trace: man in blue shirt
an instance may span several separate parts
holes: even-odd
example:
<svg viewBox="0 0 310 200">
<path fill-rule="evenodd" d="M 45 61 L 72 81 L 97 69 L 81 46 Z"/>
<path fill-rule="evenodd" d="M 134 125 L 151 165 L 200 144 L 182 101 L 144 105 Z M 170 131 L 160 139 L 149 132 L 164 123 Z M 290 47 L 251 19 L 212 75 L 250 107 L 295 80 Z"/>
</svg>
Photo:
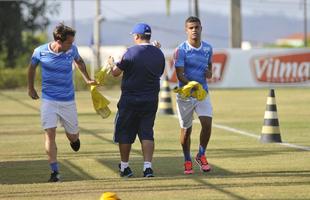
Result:
<svg viewBox="0 0 310 200">
<path fill-rule="evenodd" d="M 179 83 L 179 88 L 187 84 L 191 81 L 195 81 L 202 85 L 203 89 L 208 93 L 208 85 L 206 79 L 212 77 L 212 47 L 207 42 L 201 41 L 201 35 L 202 27 L 199 18 L 195 17 L 189 17 L 185 23 L 185 28 L 187 35 L 187 41 L 186 41 L 179 45 L 175 52 L 174 59 L 174 63 Z M 182 147 L 185 161 L 184 166 L 184 174 L 193 174 L 191 155 L 190 154 L 190 149 L 193 114 L 195 111 L 199 118 L 201 126 L 200 137 L 200 143 L 198 152 L 195 158 L 196 163 L 200 166 L 201 171 L 206 172 L 212 170 L 206 158 L 205 153 L 211 135 L 212 117 L 212 107 L 210 99 L 210 94 L 208 94 L 207 98 L 199 102 L 196 98 L 191 97 L 187 98 L 180 97 L 182 96 L 177 94 L 177 111 L 181 128 L 181 133 L 180 140 Z"/>
<path fill-rule="evenodd" d="M 148 24 L 140 23 L 134 27 L 132 33 L 135 45 L 127 49 L 120 62 L 116 63 L 112 69 L 111 72 L 113 76 L 118 76 L 123 73 L 121 88 L 122 91 L 120 99 L 118 103 L 118 112 L 115 121 L 115 128 L 114 141 L 119 143 L 121 162 L 119 166 L 121 177 L 131 177 L 133 174 L 129 166 L 129 157 L 131 146 L 134 142 L 137 134 L 140 140 L 142 148 L 144 160 L 143 173 L 144 171 L 144 177 L 153 177 L 152 162 L 154 147 L 153 127 L 158 105 L 158 95 L 160 88 L 160 78 L 163 73 L 165 65 L 165 59 L 162 51 L 158 48 L 150 44 L 151 32 L 151 28 Z M 110 57 L 109 62 L 113 66 L 113 58 Z"/>
<path fill-rule="evenodd" d="M 59 170 L 57 160 L 57 148 L 55 140 L 56 134 L 57 123 L 60 122 L 64 128 L 68 139 L 73 150 L 78 151 L 80 147 L 77 113 L 74 94 L 74 87 L 72 78 L 73 68 L 72 64 L 74 62 L 80 71 L 84 79 L 87 84 L 96 84 L 96 81 L 90 79 L 86 69 L 86 66 L 83 60 L 79 55 L 77 47 L 73 44 L 75 35 L 75 30 L 63 24 L 59 24 L 55 29 L 53 33 L 54 41 L 40 46 L 35 49 L 33 53 L 28 71 L 28 95 L 33 99 L 40 99 L 34 87 L 35 74 L 36 68 L 41 63 L 42 73 L 42 91 L 41 114 L 41 118 L 42 126 L 45 131 L 45 148 L 52 173 L 49 182 L 59 182 L 60 180 Z"/>
</svg>

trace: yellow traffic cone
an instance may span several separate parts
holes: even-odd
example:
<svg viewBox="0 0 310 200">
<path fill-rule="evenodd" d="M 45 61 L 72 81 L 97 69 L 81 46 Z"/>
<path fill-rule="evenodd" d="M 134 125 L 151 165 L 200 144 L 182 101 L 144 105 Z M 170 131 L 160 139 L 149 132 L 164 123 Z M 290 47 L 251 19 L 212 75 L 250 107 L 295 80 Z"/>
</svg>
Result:
<svg viewBox="0 0 310 200">
<path fill-rule="evenodd" d="M 167 114 L 172 115 L 174 114 L 172 106 L 171 92 L 168 81 L 168 77 L 166 75 L 164 79 L 162 82 L 162 84 L 160 90 L 160 94 L 159 109 L 159 113 L 162 114 Z"/>
<path fill-rule="evenodd" d="M 281 139 L 279 122 L 277 114 L 277 109 L 276 105 L 275 94 L 274 89 L 270 89 L 270 92 L 268 97 L 267 98 L 266 108 L 264 118 L 264 123 L 262 128 L 262 132 L 260 140 L 263 143 L 280 143 L 282 142 Z"/>
</svg>

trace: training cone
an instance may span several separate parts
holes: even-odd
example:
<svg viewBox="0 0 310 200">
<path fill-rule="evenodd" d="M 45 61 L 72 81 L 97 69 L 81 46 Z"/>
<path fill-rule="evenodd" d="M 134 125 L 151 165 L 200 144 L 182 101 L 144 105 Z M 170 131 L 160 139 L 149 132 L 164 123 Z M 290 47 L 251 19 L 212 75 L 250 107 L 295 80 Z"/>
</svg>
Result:
<svg viewBox="0 0 310 200">
<path fill-rule="evenodd" d="M 281 139 L 279 122 L 277 114 L 277 109 L 276 105 L 275 94 L 274 89 L 270 89 L 270 92 L 268 98 L 267 96 L 267 101 L 265 113 L 264 118 L 264 123 L 262 128 L 262 132 L 260 140 L 263 143 L 280 143 L 282 142 Z"/>
<path fill-rule="evenodd" d="M 117 193 L 109 192 L 105 192 L 101 195 L 100 200 L 120 200 L 120 198 L 115 194 Z"/>
<path fill-rule="evenodd" d="M 166 75 L 164 79 L 162 82 L 162 84 L 160 90 L 160 94 L 159 109 L 159 113 L 162 114 L 167 114 L 172 115 L 174 114 L 172 106 L 171 93 L 171 92 L 168 81 L 168 77 Z"/>
</svg>

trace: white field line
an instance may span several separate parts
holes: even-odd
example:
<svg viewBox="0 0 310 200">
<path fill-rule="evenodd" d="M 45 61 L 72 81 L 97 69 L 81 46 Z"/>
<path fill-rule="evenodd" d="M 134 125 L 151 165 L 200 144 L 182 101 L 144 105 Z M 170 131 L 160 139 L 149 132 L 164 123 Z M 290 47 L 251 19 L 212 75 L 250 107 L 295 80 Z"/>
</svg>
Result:
<svg viewBox="0 0 310 200">
<path fill-rule="evenodd" d="M 252 137 L 258 139 L 261 137 L 257 135 L 256 134 L 240 130 L 226 126 L 213 123 L 212 126 L 220 129 L 226 130 L 231 132 L 236 133 L 250 137 Z M 288 143 L 283 142 L 285 143 L 276 143 L 280 145 L 289 147 L 303 150 L 310 151 L 310 147 L 297 145 Z M 195 123 L 199 123 L 199 121 L 195 121 Z"/>
<path fill-rule="evenodd" d="M 256 138 L 254 139 L 259 139 L 260 137 L 260 136 L 254 133 L 252 133 L 241 130 L 226 126 L 214 123 L 213 122 L 212 127 L 214 127 L 220 129 L 225 130 L 229 132 L 235 133 L 249 137 Z M 282 142 L 284 143 L 275 143 L 284 146 L 286 146 L 292 148 L 299 149 L 307 151 L 310 151 L 310 147 L 298 145 L 288 143 Z M 118 99 L 117 98 L 109 97 L 111 96 L 106 96 L 109 100 L 114 101 L 118 101 Z M 198 120 L 194 120 L 194 123 L 199 123 L 199 121 Z M 178 118 L 177 115 L 173 115 L 174 118 Z"/>
</svg>

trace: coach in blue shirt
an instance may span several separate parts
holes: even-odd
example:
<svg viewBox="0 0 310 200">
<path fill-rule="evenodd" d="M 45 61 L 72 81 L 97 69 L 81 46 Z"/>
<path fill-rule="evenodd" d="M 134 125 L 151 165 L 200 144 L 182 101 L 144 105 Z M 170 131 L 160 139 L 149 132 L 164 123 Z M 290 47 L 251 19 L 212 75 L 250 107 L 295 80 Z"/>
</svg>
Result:
<svg viewBox="0 0 310 200">
<path fill-rule="evenodd" d="M 138 23 L 133 29 L 132 34 L 135 45 L 127 49 L 120 62 L 116 63 L 112 69 L 111 72 L 113 76 L 118 76 L 123 73 L 121 88 L 122 93 L 118 105 L 118 111 L 115 122 L 115 130 L 114 141 L 119 143 L 121 162 L 119 166 L 121 177 L 129 177 L 133 175 L 128 163 L 131 146 L 134 142 L 137 134 L 140 140 L 142 148 L 144 160 L 143 173 L 144 171 L 144 177 L 153 177 L 152 162 L 154 147 L 153 127 L 158 105 L 158 95 L 160 88 L 160 78 L 163 73 L 165 65 L 165 59 L 161 50 L 150 43 L 151 33 L 151 27 L 144 23 Z M 109 57 L 109 63 L 113 65 L 113 58 Z"/>
</svg>

